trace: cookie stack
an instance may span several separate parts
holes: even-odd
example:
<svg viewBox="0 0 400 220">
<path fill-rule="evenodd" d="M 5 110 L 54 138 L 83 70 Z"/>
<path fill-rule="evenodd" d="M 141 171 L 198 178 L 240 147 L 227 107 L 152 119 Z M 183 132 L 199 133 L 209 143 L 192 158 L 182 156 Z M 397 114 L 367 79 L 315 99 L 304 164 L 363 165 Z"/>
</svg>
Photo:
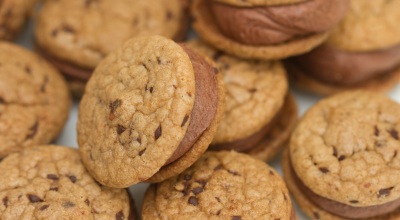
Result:
<svg viewBox="0 0 400 220">
<path fill-rule="evenodd" d="M 100 219 L 133 220 L 141 216 L 142 220 L 163 219 L 222 219 L 237 220 L 258 219 L 295 220 L 301 217 L 290 197 L 289 191 L 303 212 L 314 220 L 378 219 L 393 220 L 400 218 L 399 151 L 400 105 L 379 92 L 388 91 L 400 81 L 400 1 L 369 0 L 119 0 L 46 0 L 39 6 L 35 16 L 34 53 L 8 42 L 0 42 L 0 171 L 0 219 Z M 0 4 L 0 39 L 13 40 L 37 2 L 33 0 L 2 0 Z M 300 93 L 289 90 L 289 80 L 299 87 L 320 95 L 333 95 L 318 101 L 299 121 L 296 97 Z M 69 116 L 77 118 L 76 132 L 79 150 L 51 144 L 60 134 Z M 138 189 L 144 182 L 149 184 L 143 198 L 129 192 L 126 188 Z M 200 38 L 187 39 L 189 22 Z M 281 159 L 277 170 L 267 164 L 274 159 Z M 137 215 L 133 197 L 137 198 L 141 212 Z M 79 110 L 70 114 L 71 103 Z M 285 180 L 278 174 L 282 169 Z M 72 96 L 80 101 L 72 103 Z"/>
</svg>

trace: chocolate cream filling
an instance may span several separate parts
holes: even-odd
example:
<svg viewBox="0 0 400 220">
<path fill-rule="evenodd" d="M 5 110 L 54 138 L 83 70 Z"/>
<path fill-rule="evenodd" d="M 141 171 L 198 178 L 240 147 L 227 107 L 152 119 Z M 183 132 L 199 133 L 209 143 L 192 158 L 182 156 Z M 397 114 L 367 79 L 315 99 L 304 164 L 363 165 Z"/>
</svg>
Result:
<svg viewBox="0 0 400 220">
<path fill-rule="evenodd" d="M 242 139 L 232 142 L 218 144 L 209 146 L 208 150 L 216 151 L 229 150 L 227 151 L 234 150 L 238 152 L 244 152 L 250 150 L 262 141 L 266 136 L 278 122 L 281 116 L 282 116 L 283 108 L 282 106 L 281 108 L 272 119 L 272 120 L 263 127 L 258 131 L 252 135 L 246 138 Z"/>
<path fill-rule="evenodd" d="M 195 78 L 195 100 L 191 115 L 186 117 L 181 126 L 185 126 L 186 121 L 190 118 L 190 122 L 185 135 L 179 146 L 168 160 L 165 165 L 169 164 L 176 160 L 189 150 L 192 147 L 202 134 L 209 126 L 214 119 L 217 112 L 218 100 L 218 82 L 215 73 L 214 67 L 209 64 L 206 60 L 197 53 L 182 44 L 181 46 L 188 55 L 193 67 Z"/>
<path fill-rule="evenodd" d="M 347 52 L 326 44 L 324 44 L 306 54 L 295 57 L 289 59 L 289 61 L 297 66 L 303 73 L 311 76 L 320 81 L 331 84 L 349 86 L 356 85 L 369 80 L 377 76 L 387 73 L 396 68 L 400 65 L 400 45 L 399 45 L 386 49 L 368 52 Z"/>
<path fill-rule="evenodd" d="M 212 11 L 219 27 L 226 36 L 244 44 L 251 45 L 267 45 L 283 43 L 294 38 L 305 36 L 329 30 L 343 18 L 348 8 L 349 0 L 310 0 L 301 3 L 285 5 L 261 7 L 242 8 L 210 1 Z"/>
<path fill-rule="evenodd" d="M 400 205 L 400 198 L 390 202 L 380 205 L 361 207 L 356 207 L 341 203 L 321 196 L 315 193 L 305 185 L 300 179 L 294 169 L 289 155 L 289 161 L 291 170 L 291 174 L 297 186 L 300 190 L 308 199 L 316 205 L 327 211 L 339 216 L 346 218 L 357 219 L 362 219 L 380 216 L 384 215 L 396 210 Z"/>
</svg>

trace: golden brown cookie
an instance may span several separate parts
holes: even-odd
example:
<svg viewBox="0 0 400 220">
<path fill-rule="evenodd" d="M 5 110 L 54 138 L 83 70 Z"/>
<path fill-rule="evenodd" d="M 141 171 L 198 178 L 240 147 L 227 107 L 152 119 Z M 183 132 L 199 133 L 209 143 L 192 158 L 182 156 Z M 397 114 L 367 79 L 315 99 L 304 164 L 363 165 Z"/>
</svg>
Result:
<svg viewBox="0 0 400 220">
<path fill-rule="evenodd" d="M 297 219 L 285 183 L 276 171 L 265 163 L 250 156 L 232 151 L 223 151 L 219 152 L 207 152 L 194 164 L 179 175 L 168 179 L 160 183 L 152 184 L 148 189 L 145 195 L 142 208 L 142 220 L 167 218 L 170 219 L 227 219 L 231 220 L 264 219 L 270 219 L 293 220 Z"/>
<path fill-rule="evenodd" d="M 2 0 L 0 3 L 0 40 L 11 40 L 15 38 L 24 24 L 29 14 L 32 10 L 37 0 Z"/>
<path fill-rule="evenodd" d="M 134 202 L 125 189 L 114 189 L 104 186 L 99 185 L 88 173 L 82 163 L 79 153 L 76 149 L 51 145 L 43 145 L 27 149 L 19 153 L 15 153 L 10 155 L 0 162 L 0 198 L 2 202 L 0 204 L 0 217 L 5 220 L 10 219 L 88 219 L 135 220 L 135 211 Z"/>
<path fill-rule="evenodd" d="M 102 184 L 114 187 L 126 187 L 142 181 L 159 182 L 178 174 L 195 162 L 210 144 L 215 133 L 224 110 L 225 96 L 225 88 L 218 69 L 212 61 L 183 46 L 179 45 L 172 41 L 160 36 L 132 38 L 104 59 L 96 69 L 87 86 L 79 108 L 78 135 L 78 141 L 83 161 L 89 172 Z"/>
<path fill-rule="evenodd" d="M 56 138 L 62 129 L 68 116 L 71 104 L 71 97 L 67 86 L 61 74 L 50 65 L 42 58 L 22 48 L 13 44 L 5 42 L 0 42 L 0 144 L 0 158 L 5 156 L 10 153 L 21 151 L 25 148 L 40 144 L 48 144 Z"/>
<path fill-rule="evenodd" d="M 292 4 L 286 1 L 280 5 L 277 1 L 259 1 L 239 3 L 239 1 L 233 1 L 227 0 L 222 2 L 210 0 L 194 0 L 191 7 L 191 11 L 193 18 L 193 27 L 204 40 L 220 50 L 238 57 L 245 58 L 264 59 L 268 60 L 273 59 L 279 59 L 301 54 L 309 51 L 317 46 L 327 39 L 329 30 L 340 21 L 347 9 L 348 0 L 334 1 L 335 0 L 323 1 L 313 0 Z"/>
<path fill-rule="evenodd" d="M 295 102 L 290 98 L 286 99 L 288 87 L 285 71 L 280 62 L 274 61 L 256 61 L 239 59 L 225 54 L 217 50 L 200 40 L 193 40 L 186 43 L 186 45 L 212 58 L 219 67 L 227 89 L 225 112 L 209 150 L 233 150 L 244 152 L 251 152 L 257 148 L 257 154 L 258 158 L 266 160 L 271 158 L 276 155 L 283 146 L 282 142 L 286 141 L 296 121 L 297 115 L 297 110 Z M 275 151 L 267 150 L 269 144 L 257 147 L 264 140 L 274 146 Z M 274 134 L 273 129 L 277 128 L 279 123 L 281 124 L 280 131 Z M 260 157 L 259 151 L 267 151 L 272 153 L 264 154 Z"/>
<path fill-rule="evenodd" d="M 374 219 L 397 219 L 400 205 L 399 166 L 398 152 L 400 151 L 400 145 L 398 132 L 400 128 L 400 118 L 398 114 L 400 110 L 400 105 L 382 94 L 359 90 L 359 91 L 346 92 L 324 99 L 309 109 L 300 121 L 292 135 L 289 146 L 282 163 L 285 176 L 290 190 L 308 215 L 315 219 L 364 219 L 374 217 Z"/>
<path fill-rule="evenodd" d="M 187 12 L 188 2 L 185 0 L 142 0 L 136 1 L 124 0 L 120 1 L 106 0 L 99 1 L 95 0 L 61 0 L 59 1 L 46 1 L 38 16 L 35 33 L 36 39 L 37 49 L 41 54 L 58 68 L 64 74 L 76 80 L 87 81 L 91 75 L 94 69 L 107 54 L 113 51 L 124 42 L 133 37 L 155 35 L 161 35 L 168 38 L 182 41 L 185 36 L 187 25 Z"/>
<path fill-rule="evenodd" d="M 343 21 L 335 28 L 326 43 L 314 49 L 306 54 L 291 58 L 286 61 L 289 75 L 293 82 L 301 87 L 311 91 L 325 95 L 334 94 L 346 90 L 365 89 L 375 91 L 388 91 L 400 81 L 400 29 L 396 22 L 400 19 L 398 11 L 400 5 L 400 1 L 391 1 L 377 0 L 373 1 L 351 0 L 350 9 Z"/>
</svg>

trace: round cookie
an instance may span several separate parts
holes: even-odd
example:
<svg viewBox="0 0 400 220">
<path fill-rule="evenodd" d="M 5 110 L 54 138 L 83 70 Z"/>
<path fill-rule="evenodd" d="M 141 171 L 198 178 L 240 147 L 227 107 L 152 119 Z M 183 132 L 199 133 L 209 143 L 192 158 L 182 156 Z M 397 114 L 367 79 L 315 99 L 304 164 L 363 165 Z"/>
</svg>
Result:
<svg viewBox="0 0 400 220">
<path fill-rule="evenodd" d="M 386 92 L 395 86 L 400 81 L 400 29 L 397 23 L 400 18 L 398 11 L 400 5 L 400 1 L 390 1 L 378 0 L 370 1 L 350 0 L 350 7 L 349 11 L 345 17 L 333 31 L 326 43 L 316 48 L 309 53 L 288 59 L 285 63 L 288 69 L 289 76 L 293 82 L 302 88 L 325 95 L 334 94 L 346 90 L 350 90 L 365 89 L 373 91 Z"/>
<path fill-rule="evenodd" d="M 204 40 L 220 50 L 238 57 L 252 59 L 263 59 L 267 60 L 284 58 L 305 53 L 316 47 L 325 41 L 328 37 L 328 33 L 331 28 L 340 21 L 347 9 L 348 0 L 338 1 L 320 1 L 314 0 L 301 2 L 297 1 L 240 1 L 222 0 L 218 1 L 210 0 L 206 1 L 198 0 L 194 0 L 191 6 L 191 11 L 193 18 L 193 27 Z"/>
<path fill-rule="evenodd" d="M 0 42 L 0 144 L 0 158 L 1 158 L 13 152 L 17 152 L 34 145 L 49 143 L 55 139 L 62 129 L 68 116 L 71 104 L 71 97 L 67 86 L 61 74 L 40 57 L 20 47 L 10 43 L 4 42 Z"/>
<path fill-rule="evenodd" d="M 62 0 L 58 1 L 46 1 L 38 16 L 35 33 L 36 47 L 38 51 L 64 74 L 70 78 L 71 84 L 71 89 L 78 89 L 73 92 L 78 95 L 81 90 L 73 85 L 74 81 L 82 82 L 86 83 L 95 68 L 104 57 L 130 38 L 140 36 L 161 35 L 168 38 L 182 41 L 186 35 L 188 11 L 188 2 L 185 0 L 124 0 L 120 1 L 106 0 L 99 1 L 95 0 Z"/>
<path fill-rule="evenodd" d="M 282 148 L 296 122 L 297 116 L 297 107 L 291 95 L 288 95 L 288 85 L 284 67 L 277 61 L 256 61 L 239 59 L 225 54 L 213 48 L 200 40 L 193 40 L 186 43 L 186 45 L 212 58 L 219 67 L 224 80 L 227 91 L 225 112 L 209 150 L 233 150 L 249 153 L 257 158 L 265 160 L 273 158 Z M 268 153 L 261 154 L 260 151 L 268 151 Z M 279 132 L 273 130 L 279 127 Z M 270 147 L 276 150 L 266 149 Z M 258 153 L 251 153 L 256 150 Z"/>
<path fill-rule="evenodd" d="M 398 153 L 400 149 L 400 145 L 398 133 L 400 120 L 398 113 L 400 109 L 400 105 L 384 95 L 360 90 L 360 91 L 345 92 L 322 100 L 312 107 L 308 111 L 300 121 L 292 135 L 288 150 L 285 154 L 282 164 L 285 177 L 289 188 L 300 205 L 312 219 L 348 219 L 365 218 L 382 219 L 399 219 L 400 195 L 400 188 L 398 179 L 400 178 Z"/>
<path fill-rule="evenodd" d="M 99 185 L 88 173 L 82 163 L 79 153 L 76 149 L 52 145 L 43 145 L 24 150 L 23 152 L 11 154 L 0 163 L 1 170 L 0 177 L 0 217 L 5 220 L 10 219 L 85 219 L 135 220 L 135 209 L 133 200 L 128 194 L 127 189 L 115 189 Z"/>
<path fill-rule="evenodd" d="M 293 220 L 297 219 L 285 183 L 276 171 L 265 163 L 250 156 L 232 151 L 223 151 L 219 152 L 207 152 L 194 164 L 179 175 L 166 180 L 160 183 L 152 184 L 148 189 L 145 195 L 142 208 L 142 220 L 167 218 L 172 219 L 227 219 L 232 220 L 261 219 L 270 219 Z"/>
<path fill-rule="evenodd" d="M 179 45 L 172 41 L 160 36 L 134 38 L 129 40 L 118 49 L 105 58 L 99 65 L 89 81 L 80 105 L 78 125 L 78 142 L 83 161 L 89 172 L 102 184 L 113 187 L 126 187 L 142 181 L 159 182 L 178 174 L 195 162 L 210 144 L 215 133 L 224 110 L 225 100 L 225 89 L 221 75 L 215 65 L 210 59 L 201 56 L 183 45 Z"/>
<path fill-rule="evenodd" d="M 11 40 L 15 38 L 24 24 L 29 14 L 32 10 L 37 0 L 2 0 L 0 3 L 0 40 Z"/>
</svg>

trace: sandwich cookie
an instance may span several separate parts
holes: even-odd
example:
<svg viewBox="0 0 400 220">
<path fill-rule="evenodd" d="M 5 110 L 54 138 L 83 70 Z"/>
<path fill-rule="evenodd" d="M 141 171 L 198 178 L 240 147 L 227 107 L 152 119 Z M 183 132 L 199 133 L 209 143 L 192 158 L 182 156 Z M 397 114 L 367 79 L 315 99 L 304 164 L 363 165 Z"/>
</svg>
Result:
<svg viewBox="0 0 400 220">
<path fill-rule="evenodd" d="M 222 77 L 216 65 L 208 58 L 197 53 L 183 45 L 179 45 L 173 41 L 160 36 L 134 38 L 129 40 L 103 60 L 96 69 L 87 86 L 80 105 L 77 129 L 80 151 L 84 164 L 95 179 L 104 185 L 117 188 L 126 187 L 143 181 L 152 182 L 160 182 L 183 171 L 195 162 L 208 147 L 214 136 L 224 111 L 225 101 L 225 89 Z"/>
<path fill-rule="evenodd" d="M 68 117 L 71 104 L 71 99 L 67 84 L 61 74 L 42 58 L 16 45 L 6 42 L 0 42 L 0 144 L 0 159 L 13 152 L 18 152 L 34 145 L 43 144 L 47 144 L 54 140 L 60 133 Z"/>
<path fill-rule="evenodd" d="M 127 189 L 114 189 L 98 184 L 89 174 L 83 165 L 78 150 L 59 146 L 50 145 L 48 146 L 36 146 L 19 153 L 14 153 L 5 158 L 0 164 L 1 171 L 0 176 L 0 216 L 2 220 L 21 219 L 70 219 L 89 220 L 93 219 L 116 220 L 135 220 L 135 208 L 133 200 L 128 194 Z"/>
<path fill-rule="evenodd" d="M 282 160 L 283 171 L 289 189 L 303 211 L 313 219 L 318 220 L 340 220 L 351 219 L 394 220 L 400 218 L 400 174 L 399 170 L 400 162 L 399 156 L 400 146 L 398 131 L 400 130 L 400 105 L 382 94 L 363 91 L 352 91 L 338 94 L 329 98 L 324 99 L 311 108 L 299 122 L 291 138 L 289 146 Z"/>
<path fill-rule="evenodd" d="M 148 189 L 145 195 L 142 208 L 142 220 L 165 219 L 174 219 L 178 220 L 191 219 L 218 219 L 235 220 L 268 219 L 295 220 L 297 219 L 295 212 L 290 199 L 288 190 L 284 182 L 277 172 L 262 161 L 255 159 L 248 155 L 231 151 L 223 151 L 219 152 L 207 152 L 194 164 L 179 175 L 168 179 L 160 183 L 152 184 Z"/>
<path fill-rule="evenodd" d="M 165 37 L 179 41 L 184 40 L 188 23 L 188 0 L 123 0 L 119 1 L 109 0 L 59 0 L 45 2 L 39 14 L 35 32 L 37 51 L 47 59 L 63 73 L 70 83 L 71 89 L 76 97 L 80 97 L 83 93 L 85 85 L 95 68 L 104 57 L 130 38 L 140 36 L 161 35 Z"/>
<path fill-rule="evenodd" d="M 309 53 L 288 59 L 286 63 L 289 75 L 293 82 L 302 88 L 325 95 L 337 93 L 346 90 L 364 89 L 383 92 L 388 91 L 400 81 L 400 27 L 397 22 L 400 20 L 400 1 L 395 1 L 373 0 L 374 1 L 351 0 L 350 9 L 348 13 L 341 23 L 334 30 L 327 42 L 313 50 Z"/>
<path fill-rule="evenodd" d="M 220 50 L 232 55 L 243 58 L 268 59 L 266 60 L 286 58 L 290 56 L 302 54 L 307 52 L 321 44 L 327 39 L 329 32 L 344 16 L 348 7 L 348 0 L 248 0 L 244 1 L 240 0 L 194 0 L 191 9 L 193 20 L 193 27 L 204 40 Z"/>
<path fill-rule="evenodd" d="M 214 59 L 214 61 L 219 67 L 227 89 L 225 113 L 221 120 L 220 125 L 214 138 L 208 150 L 233 150 L 247 153 L 259 159 L 267 161 L 272 158 L 281 151 L 289 137 L 297 121 L 297 107 L 293 97 L 288 91 L 288 85 L 285 70 L 280 62 L 276 61 L 260 61 L 239 59 L 225 54 L 217 50 L 200 40 L 193 40 L 187 43 L 187 46 L 196 50 Z"/>
</svg>

